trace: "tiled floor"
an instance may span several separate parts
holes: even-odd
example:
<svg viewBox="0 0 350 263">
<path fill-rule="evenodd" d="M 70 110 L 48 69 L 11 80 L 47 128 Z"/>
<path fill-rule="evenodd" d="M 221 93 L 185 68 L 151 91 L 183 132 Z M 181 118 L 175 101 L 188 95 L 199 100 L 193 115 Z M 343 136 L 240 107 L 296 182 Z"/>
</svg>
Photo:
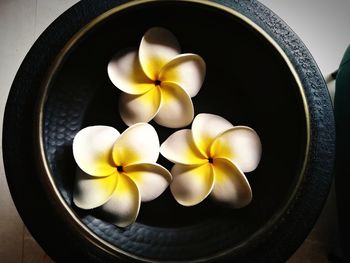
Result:
<svg viewBox="0 0 350 263">
<path fill-rule="evenodd" d="M 2 123 L 5 104 L 9 89 L 21 62 L 35 40 L 41 33 L 53 20 L 77 1 L 73 0 L 0 0 L 0 104 L 0 123 Z M 18 262 L 32 263 L 49 262 L 50 260 L 34 240 L 24 226 L 14 206 L 11 198 L 9 192 L 4 173 L 2 158 L 2 151 L 0 151 L 0 255 L 0 262 L 9 263 L 20 263 Z M 2 124 L 0 127 L 0 138 L 2 135 Z M 2 138 L 0 141 L 0 149 L 2 142 Z"/>
<path fill-rule="evenodd" d="M 350 25 L 350 17 L 346 14 L 350 9 L 350 1 L 336 0 L 332 1 L 326 0 L 261 0 L 287 22 L 306 44 L 314 56 L 324 75 L 328 76 L 337 66 L 346 47 L 350 42 L 350 32 L 343 32 L 349 28 L 341 25 Z M 4 107 L 11 83 L 22 60 L 32 44 L 44 29 L 61 13 L 76 2 L 76 0 L 0 0 L 0 123 L 2 123 Z M 33 239 L 24 226 L 14 206 L 8 190 L 3 167 L 1 150 L 0 153 L 0 261 L 6 263 L 33 262 L 51 262 L 50 258 L 46 255 Z M 302 246 L 288 262 L 293 263 L 306 262 L 329 262 L 327 256 L 329 252 L 334 252 L 337 244 L 337 229 L 334 191 L 331 194 L 324 211 L 313 230 Z"/>
</svg>

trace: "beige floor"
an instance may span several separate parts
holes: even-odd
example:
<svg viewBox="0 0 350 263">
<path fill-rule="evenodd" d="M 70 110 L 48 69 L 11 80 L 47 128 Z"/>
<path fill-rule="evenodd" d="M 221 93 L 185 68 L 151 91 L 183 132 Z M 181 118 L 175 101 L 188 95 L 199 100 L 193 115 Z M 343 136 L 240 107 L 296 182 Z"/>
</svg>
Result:
<svg viewBox="0 0 350 263">
<path fill-rule="evenodd" d="M 350 42 L 350 32 L 343 32 L 349 28 L 341 26 L 350 24 L 350 18 L 346 13 L 350 8 L 350 1 L 338 0 L 334 1 L 322 0 L 263 0 L 261 1 L 272 9 L 290 25 L 307 45 L 314 56 L 324 75 L 328 76 L 337 66 L 346 47 Z M 61 13 L 76 2 L 76 0 L 0 0 L 0 123 L 2 123 L 4 106 L 12 82 L 19 65 L 32 44 L 44 29 Z M 10 196 L 5 177 L 2 160 L 2 152 L 0 152 L 0 261 L 6 263 L 33 262 L 50 262 L 50 259 L 37 244 L 26 229 L 17 213 Z M 310 235 L 301 247 L 289 261 L 289 263 L 306 262 L 328 262 L 327 258 L 328 252 L 334 251 L 337 243 L 337 234 L 334 198 L 334 194 L 331 194 L 324 211 Z M 333 85 L 329 87 L 333 91 Z M 0 128 L 0 134 L 2 134 L 2 128 Z M 343 30 L 335 30 L 339 28 Z"/>
</svg>

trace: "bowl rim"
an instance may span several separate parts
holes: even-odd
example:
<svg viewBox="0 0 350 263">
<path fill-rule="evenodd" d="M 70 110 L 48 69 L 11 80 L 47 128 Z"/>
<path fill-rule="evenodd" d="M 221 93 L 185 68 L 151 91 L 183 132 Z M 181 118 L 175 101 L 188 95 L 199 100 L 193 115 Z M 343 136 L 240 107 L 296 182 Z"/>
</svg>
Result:
<svg viewBox="0 0 350 263">
<path fill-rule="evenodd" d="M 40 177 L 47 187 L 48 191 L 52 198 L 59 202 L 59 210 L 69 217 L 69 221 L 74 225 L 75 230 L 90 242 L 97 246 L 108 253 L 115 256 L 116 252 L 133 259 L 145 262 L 155 262 L 153 260 L 134 255 L 115 246 L 100 237 L 96 234 L 83 223 L 72 209 L 66 202 L 56 185 L 55 180 L 52 175 L 45 152 L 43 135 L 44 119 L 44 109 L 50 85 L 65 58 L 69 55 L 69 51 L 74 48 L 77 43 L 97 25 L 112 16 L 131 7 L 156 2 L 158 0 L 136 0 L 119 5 L 101 14 L 84 26 L 70 39 L 59 53 L 48 70 L 41 87 L 39 93 L 38 105 L 36 111 L 36 126 L 35 137 L 39 159 L 37 159 L 41 172 Z M 286 203 L 279 209 L 273 215 L 261 228 L 246 239 L 233 248 L 228 249 L 210 256 L 193 260 L 186 260 L 186 262 L 200 262 L 204 260 L 212 260 L 231 253 L 257 238 L 261 238 L 283 215 L 287 211 L 295 196 L 305 174 L 308 159 L 309 159 L 311 136 L 311 125 L 309 108 L 303 85 L 297 72 L 293 64 L 287 55 L 277 42 L 261 27 L 248 17 L 231 8 L 215 2 L 203 0 L 177 0 L 176 2 L 182 2 L 193 3 L 221 10 L 239 19 L 262 36 L 276 49 L 287 65 L 293 76 L 297 84 L 303 104 L 306 124 L 306 137 L 305 154 L 301 170 L 296 183 Z M 174 0 L 166 0 L 165 2 L 175 2 Z M 169 262 L 167 261 L 157 260 L 157 262 Z"/>
<path fill-rule="evenodd" d="M 72 260 L 92 262 L 110 262 L 131 260 L 122 254 L 112 254 L 102 247 L 95 245 L 96 240 L 78 235 L 77 225 L 71 223 L 72 219 L 58 208 L 56 195 L 48 192 L 49 180 L 41 175 L 43 169 L 38 163 L 39 154 L 38 150 L 37 132 L 34 128 L 37 119 L 37 98 L 45 75 L 50 66 L 69 39 L 86 25 L 100 15 L 128 1 L 124 0 L 85 0 L 76 4 L 63 13 L 41 34 L 25 57 L 18 70 L 11 87 L 6 104 L 3 122 L 3 134 L 2 145 L 5 173 L 10 192 L 17 209 L 28 229 L 34 237 L 52 258 L 63 262 Z M 301 40 L 288 26 L 283 20 L 258 1 L 232 0 L 209 0 L 243 14 L 258 25 L 276 41 L 291 61 L 303 85 L 310 114 L 310 148 L 305 173 L 295 196 L 283 217 L 279 219 L 266 235 L 259 239 L 253 240 L 239 251 L 235 251 L 218 259 L 230 262 L 233 258 L 239 262 L 283 262 L 293 253 L 306 237 L 320 214 L 329 192 L 332 180 L 332 174 L 335 156 L 335 126 L 331 99 L 324 79 L 315 61 Z M 58 244 L 69 244 L 62 250 Z"/>
</svg>

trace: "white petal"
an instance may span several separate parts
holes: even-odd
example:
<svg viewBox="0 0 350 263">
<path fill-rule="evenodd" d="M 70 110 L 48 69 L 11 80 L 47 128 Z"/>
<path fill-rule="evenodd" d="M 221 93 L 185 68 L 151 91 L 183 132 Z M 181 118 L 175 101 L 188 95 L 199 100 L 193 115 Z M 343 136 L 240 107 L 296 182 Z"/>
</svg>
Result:
<svg viewBox="0 0 350 263">
<path fill-rule="evenodd" d="M 75 205 L 83 209 L 92 209 L 102 205 L 107 202 L 112 195 L 117 185 L 118 180 L 118 176 L 117 172 L 108 176 L 102 177 L 94 177 L 89 175 L 85 173 L 79 169 L 77 169 L 76 179 L 76 183 L 73 195 L 73 200 Z"/>
<path fill-rule="evenodd" d="M 248 127 L 242 126 L 237 126 L 230 129 L 221 134 L 217 138 L 213 143 L 211 147 L 211 151 L 212 157 L 217 158 L 226 158 L 230 160 L 234 163 L 244 172 L 249 172 L 255 170 L 258 165 L 260 161 L 261 155 L 261 143 L 259 137 L 256 132 L 252 129 Z"/>
<path fill-rule="evenodd" d="M 116 188 L 109 201 L 102 206 L 101 209 L 108 214 L 109 219 L 115 224 L 120 227 L 125 227 L 133 223 L 136 219 L 139 212 L 141 199 L 139 192 L 135 183 L 127 176 L 121 173 L 118 178 L 118 183 Z"/>
<path fill-rule="evenodd" d="M 203 164 L 209 162 L 205 157 L 201 155 L 194 143 L 192 136 L 191 130 L 187 129 L 184 129 L 177 131 L 167 138 L 165 142 L 163 142 L 160 148 L 160 153 L 166 158 L 172 162 L 179 164 L 191 165 L 196 164 Z"/>
<path fill-rule="evenodd" d="M 233 126 L 230 122 L 223 118 L 217 115 L 204 113 L 201 113 L 196 116 L 193 121 L 192 126 L 192 132 L 194 141 L 198 148 L 204 156 L 209 156 L 210 152 L 210 146 L 216 137 L 223 132 L 229 129 L 233 128 Z"/>
<path fill-rule="evenodd" d="M 107 68 L 109 77 L 113 84 L 118 88 L 124 92 L 131 94 L 143 94 L 154 86 L 154 81 L 148 78 L 143 71 L 141 67 L 138 59 L 138 55 L 136 51 L 123 51 L 114 55 L 110 61 Z"/>
<path fill-rule="evenodd" d="M 183 127 L 188 125 L 192 122 L 194 114 L 194 110 L 193 105 L 191 99 L 187 93 L 183 89 L 177 85 L 173 83 L 161 83 L 161 94 L 162 98 L 160 107 L 158 112 L 154 119 L 157 123 L 163 126 L 171 128 L 178 128 Z"/>
<path fill-rule="evenodd" d="M 168 63 L 163 67 L 160 73 L 159 80 L 162 81 L 173 82 L 185 89 L 188 94 L 192 97 L 196 96 L 203 84 L 206 72 L 206 65 L 203 59 L 199 56 L 195 54 L 182 54 L 177 56 Z"/>
<path fill-rule="evenodd" d="M 180 53 L 180 47 L 178 42 L 175 36 L 171 32 L 166 29 L 159 27 L 155 27 L 148 30 L 144 35 L 141 41 L 139 49 L 139 57 L 142 68 L 146 74 L 150 79 L 154 80 L 158 79 L 161 68 L 173 58 Z"/>
<path fill-rule="evenodd" d="M 150 164 L 145 163 L 141 164 L 137 164 L 125 167 L 124 172 L 134 181 L 138 188 L 141 195 L 141 201 L 149 201 L 153 200 L 163 193 L 170 183 L 172 179 L 172 177 L 169 171 L 163 167 L 157 164 Z"/>
<path fill-rule="evenodd" d="M 252 198 L 252 192 L 249 183 L 246 178 L 242 171 L 239 170 L 239 168 L 227 159 L 218 158 L 214 160 L 213 166 L 215 181 L 215 183 L 212 194 L 214 198 L 220 201 L 228 204 L 234 208 L 239 208 L 243 207 L 247 205 L 251 202 Z"/>
<path fill-rule="evenodd" d="M 159 154 L 159 141 L 158 136 L 154 128 L 150 125 L 146 123 L 137 123 L 126 130 L 121 134 L 117 140 L 114 145 L 113 152 L 113 159 L 117 166 L 125 166 L 137 163 L 154 163 L 157 161 Z"/>
<path fill-rule="evenodd" d="M 143 94 L 139 95 L 132 95 L 124 93 L 120 95 L 120 99 L 119 106 L 121 117 L 126 124 L 130 126 L 139 122 L 148 122 L 153 119 L 156 114 L 157 114 L 160 107 L 161 99 L 161 93 L 159 87 L 154 87 L 147 92 Z"/>
<path fill-rule="evenodd" d="M 112 152 L 113 146 L 115 142 L 119 136 L 119 132 L 112 127 L 106 126 L 91 126 L 83 129 L 78 132 L 75 137 L 73 141 L 73 153 L 75 160 L 80 168 L 86 173 L 97 176 L 105 176 L 110 174 L 115 171 L 115 166 L 112 159 Z"/>
<path fill-rule="evenodd" d="M 208 196 L 212 190 L 214 185 L 214 178 L 212 169 L 211 165 L 209 163 L 198 166 L 190 166 L 175 164 L 171 172 L 173 176 L 173 181 L 170 186 L 171 191 L 176 201 L 182 205 L 187 206 L 192 206 L 197 204 L 204 200 Z"/>
</svg>

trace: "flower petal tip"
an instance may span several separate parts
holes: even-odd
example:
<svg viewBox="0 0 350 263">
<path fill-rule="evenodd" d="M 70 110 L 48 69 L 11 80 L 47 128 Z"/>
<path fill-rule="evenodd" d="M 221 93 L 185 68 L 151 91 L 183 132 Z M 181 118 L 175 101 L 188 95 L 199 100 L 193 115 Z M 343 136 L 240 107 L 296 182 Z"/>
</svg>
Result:
<svg viewBox="0 0 350 263">
<path fill-rule="evenodd" d="M 76 179 L 75 177 L 76 182 L 75 187 L 73 194 L 73 201 L 76 206 L 82 209 L 92 209 L 100 206 L 107 202 L 112 195 L 117 185 L 118 179 L 117 175 L 113 174 L 109 176 L 103 177 L 94 177 L 89 175 L 85 173 L 81 170 L 77 168 Z"/>
<path fill-rule="evenodd" d="M 184 90 L 175 83 L 166 82 L 161 84 L 161 91 L 162 97 L 161 104 L 159 110 L 154 119 L 158 124 L 169 128 L 179 128 L 184 127 L 188 125 L 192 122 L 194 115 L 194 108 L 191 99 L 185 90 Z"/>
<path fill-rule="evenodd" d="M 175 83 L 185 90 L 189 94 L 190 98 L 196 96 L 203 84 L 205 78 L 206 72 L 206 65 L 203 59 L 198 55 L 190 53 L 185 54 L 181 54 L 175 57 L 168 63 L 163 67 L 160 73 L 160 80 L 164 81 L 164 80 Z"/>
<path fill-rule="evenodd" d="M 251 202 L 252 198 L 252 191 L 249 183 L 243 172 L 233 163 L 230 160 L 222 158 L 216 158 L 213 164 L 213 167 L 215 179 L 215 184 L 212 192 L 212 196 L 217 200 L 233 208 L 241 208 L 247 206 Z"/>
<path fill-rule="evenodd" d="M 86 173 L 93 176 L 106 176 L 112 174 L 114 171 L 113 163 L 110 157 L 113 146 L 120 134 L 115 128 L 107 126 L 91 126 L 83 129 L 78 132 L 74 138 L 72 147 L 73 149 L 73 155 L 76 162 L 80 168 L 82 170 Z"/>
<path fill-rule="evenodd" d="M 153 126 L 147 123 L 138 123 L 131 126 L 123 132 L 123 133 L 116 141 L 113 148 L 113 158 L 114 162 L 118 165 L 129 165 L 137 163 L 154 163 L 157 161 L 159 154 L 159 142 L 158 135 Z"/>
<path fill-rule="evenodd" d="M 108 217 L 112 223 L 120 227 L 125 227 L 135 222 L 139 212 L 141 200 L 141 196 L 137 187 L 133 180 L 126 175 L 120 174 L 117 186 L 111 198 L 100 208 Z"/>
<path fill-rule="evenodd" d="M 176 201 L 180 204 L 184 206 L 193 206 L 198 204 L 204 200 L 211 192 L 214 186 L 214 181 L 213 170 L 209 164 L 206 164 L 197 166 L 174 165 L 171 172 L 174 177 L 172 182 L 170 186 L 170 189 Z"/>
<path fill-rule="evenodd" d="M 137 186 L 140 192 L 141 196 L 141 201 L 146 202 L 151 201 L 159 197 L 166 189 L 172 181 L 172 176 L 168 170 L 158 164 L 153 163 L 141 163 L 125 167 L 125 171 L 128 175 L 134 182 Z"/>
<path fill-rule="evenodd" d="M 151 121 L 155 117 L 159 110 L 161 102 L 161 93 L 159 88 L 153 88 L 143 94 L 139 95 L 132 95 L 125 93 L 121 93 L 119 101 L 119 109 L 122 120 L 129 126 L 133 125 L 140 122 L 147 122 Z"/>
<path fill-rule="evenodd" d="M 191 130 L 187 129 L 183 129 L 175 132 L 171 135 L 161 144 L 160 151 L 161 154 L 170 161 L 174 163 L 186 165 L 203 164 L 207 162 L 207 159 L 199 152 L 194 143 L 192 135 Z"/>
<path fill-rule="evenodd" d="M 235 127 L 224 132 L 217 137 L 211 146 L 211 152 L 218 157 L 228 158 L 233 162 L 244 172 L 250 172 L 256 169 L 260 161 L 262 152 L 262 145 L 259 137 L 255 131 L 251 128 L 246 126 L 235 126 Z"/>
<path fill-rule="evenodd" d="M 173 58 L 180 53 L 180 46 L 175 36 L 168 30 L 164 28 L 160 27 L 153 27 L 146 32 L 143 37 L 140 44 L 139 49 L 139 59 L 142 67 L 145 73 L 149 78 L 154 79 L 158 74 L 163 66 L 167 63 Z"/>
<path fill-rule="evenodd" d="M 107 68 L 109 78 L 114 85 L 115 86 L 122 91 L 128 94 L 139 95 L 144 93 L 150 90 L 154 86 L 153 81 L 146 76 L 143 71 L 140 64 L 138 59 L 138 55 L 136 50 L 131 50 L 127 49 L 119 52 L 115 54 L 109 62 Z"/>
</svg>

